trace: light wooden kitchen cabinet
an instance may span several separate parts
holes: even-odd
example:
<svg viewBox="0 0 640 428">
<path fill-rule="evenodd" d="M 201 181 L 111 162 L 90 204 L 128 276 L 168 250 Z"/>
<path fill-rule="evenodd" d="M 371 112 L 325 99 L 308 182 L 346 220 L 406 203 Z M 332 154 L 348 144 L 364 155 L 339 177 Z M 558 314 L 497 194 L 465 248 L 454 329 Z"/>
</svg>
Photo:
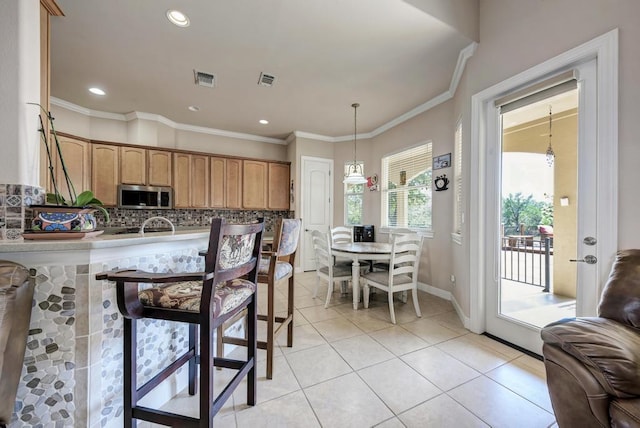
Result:
<svg viewBox="0 0 640 428">
<path fill-rule="evenodd" d="M 266 209 L 267 205 L 268 167 L 268 163 L 263 161 L 243 160 L 243 192 L 242 196 L 243 204 L 243 208 L 248 209 Z"/>
<path fill-rule="evenodd" d="M 85 141 L 64 136 L 58 135 L 58 139 L 67 171 L 71 182 L 75 189 L 76 195 L 81 193 L 82 191 L 91 189 L 91 144 Z M 62 166 L 59 156 L 54 145 L 50 145 L 52 158 L 54 161 L 54 174 L 58 190 L 63 197 L 68 201 L 71 199 L 69 193 Z M 48 193 L 54 193 L 53 183 L 51 183 L 49 171 L 47 171 Z M 46 150 L 44 154 L 46 157 Z"/>
<path fill-rule="evenodd" d="M 111 206 L 117 205 L 117 186 L 119 183 L 119 147 L 115 146 L 99 144 L 93 144 L 91 158 L 91 187 L 96 198 L 102 201 L 104 205 Z"/>
<path fill-rule="evenodd" d="M 242 208 L 243 182 L 243 161 L 239 159 L 226 159 L 225 193 L 226 201 L 226 207 L 231 208 L 238 209 Z"/>
<path fill-rule="evenodd" d="M 163 186 L 170 187 L 172 183 L 172 152 L 161 150 L 150 150 L 147 151 L 148 155 L 147 157 L 149 166 L 148 171 L 148 184 L 152 186 Z"/>
<path fill-rule="evenodd" d="M 146 165 L 147 161 L 146 156 L 147 156 L 146 149 L 134 147 L 121 146 L 120 149 L 120 181 L 122 184 L 143 185 L 147 184 L 146 181 L 147 170 Z"/>
<path fill-rule="evenodd" d="M 191 193 L 190 197 L 191 207 L 198 208 L 208 208 L 210 175 L 209 172 L 209 156 L 199 155 L 191 155 L 191 182 L 190 187 Z"/>
<path fill-rule="evenodd" d="M 268 208 L 274 210 L 289 210 L 289 191 L 290 169 L 290 165 L 281 163 L 269 163 L 268 168 Z"/>
<path fill-rule="evenodd" d="M 205 155 L 195 155 L 179 153 L 173 153 L 173 160 L 174 204 L 175 208 L 204 208 L 208 207 L 209 190 L 209 157 Z"/>
<path fill-rule="evenodd" d="M 174 204 L 175 208 L 186 208 L 190 207 L 190 186 L 191 164 L 191 158 L 189 154 L 177 153 L 173 153 L 173 176 Z"/>
<path fill-rule="evenodd" d="M 215 208 L 226 208 L 226 199 L 225 195 L 226 191 L 226 158 L 210 157 L 210 207 Z"/>
</svg>

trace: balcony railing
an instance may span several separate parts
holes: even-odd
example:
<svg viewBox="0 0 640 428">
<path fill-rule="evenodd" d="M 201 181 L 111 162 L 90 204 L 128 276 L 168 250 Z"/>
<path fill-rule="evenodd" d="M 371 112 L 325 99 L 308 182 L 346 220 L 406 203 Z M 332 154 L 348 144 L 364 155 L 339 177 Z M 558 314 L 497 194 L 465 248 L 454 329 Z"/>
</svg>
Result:
<svg viewBox="0 0 640 428">
<path fill-rule="evenodd" d="M 551 260 L 553 253 L 552 242 L 553 238 L 547 237 L 536 238 L 532 235 L 510 235 L 502 238 L 501 267 L 501 277 L 504 279 L 533 285 L 543 287 L 543 291 L 549 292 L 551 283 Z"/>
</svg>

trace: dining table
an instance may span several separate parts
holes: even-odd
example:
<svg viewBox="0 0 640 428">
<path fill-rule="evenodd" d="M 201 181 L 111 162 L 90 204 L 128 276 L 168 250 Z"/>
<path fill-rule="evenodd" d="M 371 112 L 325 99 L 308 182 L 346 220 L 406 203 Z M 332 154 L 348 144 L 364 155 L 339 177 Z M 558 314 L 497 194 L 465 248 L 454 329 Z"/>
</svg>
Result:
<svg viewBox="0 0 640 428">
<path fill-rule="evenodd" d="M 336 243 L 331 246 L 332 255 L 352 259 L 352 265 L 353 301 L 353 306 L 354 310 L 358 310 L 360 283 L 360 261 L 383 260 L 391 260 L 392 245 L 390 243 L 372 242 L 352 242 L 350 243 Z"/>
</svg>

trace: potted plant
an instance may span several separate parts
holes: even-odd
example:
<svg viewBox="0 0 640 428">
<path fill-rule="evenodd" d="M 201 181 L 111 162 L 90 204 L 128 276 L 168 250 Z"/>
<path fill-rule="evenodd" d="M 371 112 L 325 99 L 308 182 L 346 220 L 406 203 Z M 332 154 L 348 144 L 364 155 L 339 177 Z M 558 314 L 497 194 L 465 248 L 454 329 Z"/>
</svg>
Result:
<svg viewBox="0 0 640 428">
<path fill-rule="evenodd" d="M 29 103 L 39 106 L 50 126 L 52 138 L 48 136 L 44 126 L 42 114 L 39 115 L 40 121 L 40 131 L 46 151 L 49 171 L 53 192 L 46 195 L 46 205 L 34 205 L 30 207 L 33 209 L 32 232 L 82 232 L 83 237 L 87 232 L 95 231 L 97 225 L 94 212 L 98 210 L 104 215 L 105 221 L 109 221 L 109 214 L 100 200 L 95 197 L 92 191 L 86 190 L 77 195 L 66 168 L 62 152 L 55 129 L 52 114 L 39 104 Z M 54 170 L 53 149 L 57 152 L 64 178 L 64 184 L 57 183 Z M 60 190 L 61 185 L 66 187 L 66 192 L 69 196 L 68 199 L 63 196 Z"/>
</svg>

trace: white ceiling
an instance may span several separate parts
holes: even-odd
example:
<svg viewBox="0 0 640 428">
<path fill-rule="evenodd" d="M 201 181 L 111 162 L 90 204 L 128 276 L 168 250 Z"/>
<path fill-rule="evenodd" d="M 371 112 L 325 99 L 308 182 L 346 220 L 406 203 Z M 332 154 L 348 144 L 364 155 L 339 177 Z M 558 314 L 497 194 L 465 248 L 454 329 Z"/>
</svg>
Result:
<svg viewBox="0 0 640 428">
<path fill-rule="evenodd" d="M 161 115 L 174 122 L 268 137 L 285 138 L 294 130 L 334 137 L 353 134 L 353 102 L 358 102 L 358 133 L 370 132 L 448 90 L 460 51 L 471 43 L 467 29 L 459 28 L 443 15 L 438 20 L 421 9 L 449 7 L 448 0 L 407 0 L 419 6 L 398 0 L 56 0 L 66 16 L 52 18 L 51 65 L 51 96 L 91 110 L 123 114 L 135 111 Z M 191 26 L 179 29 L 167 20 L 165 12 L 177 7 L 191 19 Z M 193 69 L 216 74 L 216 88 L 207 88 L 194 85 Z M 271 88 L 257 85 L 261 71 L 278 77 Z M 108 93 L 102 97 L 91 94 L 86 89 L 97 85 Z M 198 113 L 187 110 L 190 105 L 199 106 Z M 270 120 L 269 125 L 259 125 L 258 119 Z M 477 0 L 464 0 L 463 3 L 477 4 Z M 430 6 L 419 9 L 421 1 Z M 465 13 L 459 6 L 456 13 Z"/>
</svg>

